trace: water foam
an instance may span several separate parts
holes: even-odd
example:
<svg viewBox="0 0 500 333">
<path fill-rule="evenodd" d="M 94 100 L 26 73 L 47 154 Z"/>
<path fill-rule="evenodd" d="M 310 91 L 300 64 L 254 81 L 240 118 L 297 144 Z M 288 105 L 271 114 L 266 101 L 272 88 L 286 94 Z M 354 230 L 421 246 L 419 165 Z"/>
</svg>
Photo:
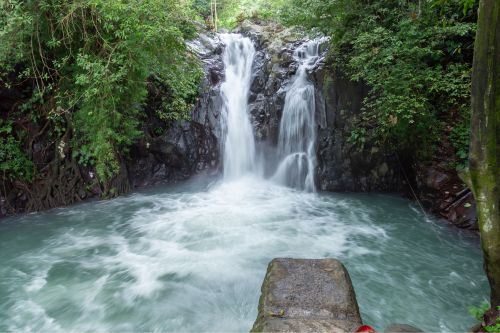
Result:
<svg viewBox="0 0 500 333">
<path fill-rule="evenodd" d="M 440 316 L 451 318 L 446 327 L 455 329 L 464 328 L 469 322 L 466 314 L 469 303 L 479 302 L 487 290 L 485 278 L 481 278 L 480 249 L 472 240 L 462 239 L 434 223 L 444 243 L 437 242 L 436 232 L 406 200 L 376 195 L 324 195 L 304 192 L 274 184 L 258 177 L 248 176 L 234 181 L 194 187 L 189 186 L 136 194 L 108 202 L 89 203 L 71 208 L 25 217 L 15 223 L 1 224 L 0 241 L 2 245 L 0 295 L 5 301 L 0 306 L 0 330 L 73 331 L 248 331 L 255 319 L 260 288 L 267 264 L 274 257 L 322 258 L 333 257 L 343 260 L 349 268 L 365 320 L 380 327 L 389 321 L 410 321 L 427 330 L 438 329 Z M 429 299 L 433 301 L 424 312 L 421 307 Z M 477 287 L 470 284 L 471 278 L 477 282 Z"/>
</svg>

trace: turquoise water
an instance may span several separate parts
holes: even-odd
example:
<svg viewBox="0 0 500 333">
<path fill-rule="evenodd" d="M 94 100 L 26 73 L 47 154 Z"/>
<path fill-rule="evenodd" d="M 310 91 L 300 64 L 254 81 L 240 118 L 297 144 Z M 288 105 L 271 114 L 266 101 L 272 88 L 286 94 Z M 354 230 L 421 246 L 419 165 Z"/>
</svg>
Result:
<svg viewBox="0 0 500 333">
<path fill-rule="evenodd" d="M 487 284 L 482 267 L 482 257 L 477 236 L 424 216 L 413 203 L 397 197 L 372 194 L 316 194 L 300 192 L 254 178 L 248 178 L 224 184 L 202 180 L 137 193 L 110 201 L 90 202 L 71 207 L 7 219 L 0 222 L 0 331 L 74 332 L 113 331 L 248 332 L 256 316 L 260 288 L 268 262 L 275 257 L 321 258 L 332 257 L 343 261 L 351 274 L 364 321 L 382 331 L 391 322 L 410 323 L 428 331 L 464 331 L 475 323 L 467 310 L 468 306 L 481 303 L 487 296 Z"/>
</svg>

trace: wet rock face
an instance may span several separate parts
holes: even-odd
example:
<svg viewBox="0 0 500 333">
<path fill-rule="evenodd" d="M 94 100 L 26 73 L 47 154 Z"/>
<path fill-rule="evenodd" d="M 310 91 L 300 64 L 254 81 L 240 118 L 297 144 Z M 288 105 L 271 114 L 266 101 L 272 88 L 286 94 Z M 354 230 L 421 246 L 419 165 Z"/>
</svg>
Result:
<svg viewBox="0 0 500 333">
<path fill-rule="evenodd" d="M 160 183 L 180 181 L 184 180 L 195 174 L 208 170 L 216 171 L 218 164 L 218 141 L 214 134 L 202 125 L 195 122 L 182 122 L 184 123 L 174 125 L 165 135 L 155 138 L 145 138 L 131 149 L 131 154 L 134 158 L 129 165 L 129 177 L 134 187 L 141 187 Z"/>
<path fill-rule="evenodd" d="M 216 36 L 202 34 L 190 45 L 203 62 L 206 74 L 201 88 L 198 102 L 190 121 L 172 123 L 165 133 L 158 137 L 150 135 L 147 130 L 145 137 L 131 149 L 132 157 L 128 166 L 132 186 L 143 186 L 157 183 L 183 180 L 196 173 L 207 170 L 215 173 L 219 169 L 222 134 L 220 120 L 222 105 L 220 85 L 224 79 L 224 67 L 222 59 L 223 46 Z M 392 162 L 376 149 L 367 146 L 363 151 L 357 151 L 349 144 L 348 139 L 353 128 L 352 120 L 360 111 L 362 101 L 368 89 L 362 85 L 352 83 L 338 75 L 325 71 L 321 64 L 309 74 L 316 87 L 316 118 L 318 126 L 317 156 L 318 160 L 316 181 L 319 189 L 331 191 L 395 190 L 400 180 Z M 245 20 L 239 32 L 251 38 L 257 47 L 253 65 L 253 75 L 249 98 L 249 110 L 259 153 L 268 156 L 266 169 L 270 172 L 275 168 L 273 159 L 279 134 L 279 128 L 287 90 L 298 67 L 293 55 L 296 48 L 308 39 L 302 34 L 275 24 L 257 25 Z"/>
<path fill-rule="evenodd" d="M 128 168 L 133 186 L 144 186 L 157 183 L 170 182 L 183 180 L 194 174 L 206 171 L 213 173 L 219 172 L 223 133 L 220 120 L 222 107 L 222 99 L 220 93 L 220 85 L 224 79 L 224 67 L 222 57 L 224 46 L 215 35 L 201 34 L 198 38 L 190 43 L 191 48 L 195 51 L 204 64 L 206 74 L 201 88 L 197 105 L 192 114 L 192 120 L 185 122 L 174 122 L 165 133 L 158 137 L 153 137 L 146 129 L 144 138 L 131 149 L 131 158 Z M 246 21 L 241 27 L 239 32 L 251 38 L 255 42 L 256 50 L 253 66 L 253 75 L 249 98 L 249 111 L 259 153 L 270 157 L 275 156 L 274 150 L 277 143 L 281 116 L 285 101 L 286 89 L 298 67 L 293 58 L 294 49 L 305 40 L 303 36 L 290 29 L 285 29 L 276 24 L 258 25 Z M 274 161 L 269 158 L 269 171 L 273 168 Z"/>
<path fill-rule="evenodd" d="M 476 204 L 472 192 L 463 182 L 459 177 L 456 172 L 450 172 L 449 168 L 440 168 L 437 163 L 432 165 L 416 165 L 415 170 L 416 190 L 422 205 L 437 215 L 446 219 L 458 227 L 473 230 L 478 230 Z"/>
<path fill-rule="evenodd" d="M 260 142 L 266 141 L 272 143 L 273 145 L 277 143 L 281 116 L 285 101 L 285 94 L 284 85 L 291 75 L 290 73 L 276 65 L 271 63 L 270 56 L 263 50 L 259 50 L 254 61 L 254 76 L 250 92 L 249 106 L 249 110 L 256 140 Z"/>
<path fill-rule="evenodd" d="M 360 83 L 353 83 L 338 72 L 327 72 L 320 69 L 314 73 L 313 77 L 316 87 L 316 107 L 318 127 L 317 155 L 318 159 L 317 178 L 318 188 L 328 191 L 378 191 L 403 193 L 412 200 L 418 199 L 424 208 L 462 228 L 478 230 L 474 198 L 471 192 L 459 178 L 455 171 L 446 166 L 446 154 L 443 152 L 443 160 L 430 163 L 423 163 L 416 161 L 414 155 L 409 159 L 393 153 L 388 153 L 368 142 L 360 149 L 352 145 L 349 140 L 352 130 L 356 128 L 354 121 L 360 114 L 363 100 L 368 92 L 368 87 Z"/>
<path fill-rule="evenodd" d="M 317 151 L 317 167 L 316 182 L 317 188 L 327 191 L 394 191 L 400 188 L 401 180 L 396 163 L 379 150 L 368 145 L 359 152 L 348 140 L 354 127 L 353 121 L 361 111 L 361 104 L 368 91 L 366 86 L 352 82 L 338 74 L 324 69 L 324 62 L 320 61 L 316 67 L 309 74 L 309 79 L 315 84 L 316 90 L 316 122 L 318 126 Z M 254 77 L 251 89 L 249 109 L 252 119 L 256 140 L 261 143 L 262 150 L 271 156 L 278 139 L 280 122 L 285 102 L 285 98 L 291 79 L 296 72 L 298 65 L 293 56 L 295 49 L 307 40 L 305 36 L 295 31 L 271 24 L 257 25 L 245 20 L 239 31 L 254 40 L 258 50 L 254 63 Z M 320 48 L 324 53 L 329 43 L 325 42 Z"/>
<path fill-rule="evenodd" d="M 200 94 L 196 105 L 189 121 L 177 121 L 169 125 L 166 131 L 158 136 L 152 135 L 150 129 L 146 127 L 144 137 L 131 148 L 131 157 L 127 166 L 131 184 L 135 187 L 141 187 L 161 183 L 174 182 L 184 180 L 195 174 L 203 172 L 216 173 L 219 167 L 220 144 L 222 133 L 220 122 L 220 114 L 222 107 L 222 101 L 220 93 L 220 85 L 224 79 L 224 67 L 222 57 L 223 45 L 216 36 L 201 34 L 198 38 L 190 43 L 190 46 L 202 61 L 205 72 L 205 77 L 200 88 Z"/>
<path fill-rule="evenodd" d="M 249 99 L 249 111 L 256 141 L 256 147 L 259 155 L 266 156 L 264 168 L 266 174 L 270 177 L 276 170 L 278 156 L 276 150 L 279 134 L 280 123 L 285 103 L 286 93 L 292 82 L 291 81 L 297 70 L 299 65 L 294 56 L 295 49 L 309 39 L 305 35 L 292 29 L 288 29 L 273 23 L 257 24 L 245 20 L 238 31 L 253 40 L 257 50 L 253 65 L 253 75 Z"/>
<path fill-rule="evenodd" d="M 257 50 L 253 65 L 253 75 L 249 100 L 249 110 L 256 140 L 261 144 L 266 143 L 272 146 L 276 145 L 278 138 L 280 121 L 285 101 L 286 89 L 297 69 L 297 65 L 293 59 L 294 50 L 303 41 L 303 37 L 289 29 L 284 29 L 272 23 L 264 26 L 256 25 L 245 21 L 240 28 L 240 32 L 253 40 Z"/>
<path fill-rule="evenodd" d="M 354 332 L 362 323 L 353 287 L 348 272 L 340 262 L 334 259 L 273 259 L 269 265 L 262 287 L 262 292 L 259 303 L 259 310 L 258 317 L 251 332 Z"/>
<path fill-rule="evenodd" d="M 313 76 L 317 89 L 316 107 L 319 126 L 317 147 L 318 157 L 317 184 L 320 189 L 328 191 L 398 191 L 402 184 L 402 176 L 399 172 L 400 168 L 395 157 L 387 154 L 382 150 L 367 143 L 363 148 L 355 147 L 349 140 L 352 131 L 356 128 L 354 121 L 361 112 L 362 103 L 368 92 L 368 87 L 361 83 L 352 82 L 340 73 L 336 71 L 320 71 Z"/>
</svg>

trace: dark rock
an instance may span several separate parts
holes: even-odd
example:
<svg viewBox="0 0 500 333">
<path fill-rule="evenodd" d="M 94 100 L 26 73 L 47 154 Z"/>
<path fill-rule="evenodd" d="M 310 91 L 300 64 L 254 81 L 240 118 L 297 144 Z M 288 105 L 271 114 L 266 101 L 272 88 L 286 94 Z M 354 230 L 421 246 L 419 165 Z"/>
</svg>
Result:
<svg viewBox="0 0 500 333">
<path fill-rule="evenodd" d="M 76 192 L 78 192 L 78 195 L 79 199 L 85 199 L 87 195 L 86 191 L 82 190 L 84 189 L 80 189 Z"/>
<path fill-rule="evenodd" d="M 362 83 L 353 82 L 337 71 L 329 72 L 320 67 L 312 76 L 316 86 L 316 117 L 318 125 L 318 159 L 317 184 L 320 189 L 328 191 L 399 191 L 402 186 L 402 177 L 400 173 L 400 168 L 395 157 L 367 142 L 361 147 L 354 146 L 349 140 L 352 131 L 357 127 L 353 121 L 361 114 L 362 103 L 369 90 L 367 86 Z"/>
<path fill-rule="evenodd" d="M 429 165 L 414 162 L 416 158 L 409 153 L 408 156 L 399 156 L 394 153 L 390 153 L 368 141 L 361 147 L 354 146 L 349 139 L 353 130 L 357 128 L 355 121 L 362 113 L 362 103 L 370 89 L 361 82 L 352 82 L 339 71 L 325 71 L 321 66 L 311 75 L 316 87 L 316 118 L 318 126 L 317 156 L 318 162 L 316 179 L 318 188 L 328 191 L 354 191 L 358 192 L 377 191 L 405 193 L 409 198 L 420 201 L 423 207 L 461 228 L 477 230 L 476 208 L 472 194 L 458 176 L 456 171 L 442 166 L 443 162 L 439 159 Z M 450 152 L 444 152 L 440 154 L 446 156 Z"/>
<path fill-rule="evenodd" d="M 222 133 L 220 122 L 220 114 L 222 107 L 222 99 L 220 93 L 220 85 L 224 79 L 224 67 L 222 57 L 223 46 L 216 35 L 201 34 L 197 39 L 189 43 L 191 48 L 203 62 L 206 75 L 201 87 L 197 103 L 191 115 L 191 121 L 177 121 L 171 124 L 161 136 L 150 136 L 151 129 L 146 128 L 144 138 L 131 147 L 130 157 L 127 166 L 130 183 L 135 187 L 141 187 L 161 183 L 174 182 L 184 180 L 195 174 L 206 171 L 211 172 L 217 172 L 219 165 L 219 152 Z"/>
<path fill-rule="evenodd" d="M 271 157 L 276 155 L 275 150 L 278 140 L 280 122 L 285 102 L 286 92 L 298 67 L 298 63 L 293 56 L 296 48 L 308 39 L 303 35 L 291 29 L 285 29 L 273 23 L 257 25 L 245 20 L 239 31 L 254 40 L 257 50 L 253 65 L 253 75 L 249 100 L 249 110 L 257 144 L 258 153 L 272 158 L 267 158 L 264 167 L 270 173 L 275 169 L 277 160 Z"/>
<path fill-rule="evenodd" d="M 442 188 L 445 183 L 449 181 L 450 177 L 449 175 L 433 168 L 430 168 L 425 171 L 427 171 L 427 175 L 425 177 L 426 186 L 432 189 L 439 190 Z"/>
<path fill-rule="evenodd" d="M 348 272 L 340 262 L 334 259 L 274 259 L 270 262 L 262 288 L 262 292 L 259 303 L 259 311 L 257 319 L 251 332 L 352 332 L 362 324 L 353 287 Z"/>
<path fill-rule="evenodd" d="M 424 207 L 439 216 L 444 218 L 456 226 L 461 228 L 473 230 L 478 230 L 476 204 L 472 193 L 459 177 L 456 171 L 448 168 L 440 168 L 436 162 L 430 165 L 418 164 L 415 167 L 415 186 L 418 197 Z"/>
</svg>

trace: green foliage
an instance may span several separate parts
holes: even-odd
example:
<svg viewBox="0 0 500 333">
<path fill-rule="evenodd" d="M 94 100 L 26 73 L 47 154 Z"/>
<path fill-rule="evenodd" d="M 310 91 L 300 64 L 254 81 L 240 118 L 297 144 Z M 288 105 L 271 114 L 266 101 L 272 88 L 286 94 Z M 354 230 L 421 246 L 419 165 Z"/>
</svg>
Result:
<svg viewBox="0 0 500 333">
<path fill-rule="evenodd" d="M 490 307 L 490 306 L 489 302 L 485 301 L 483 301 L 478 307 L 474 306 L 470 306 L 469 308 L 469 312 L 476 320 L 481 321 L 483 320 L 483 317 L 485 313 Z"/>
<path fill-rule="evenodd" d="M 255 19 L 259 18 L 270 19 L 276 19 L 280 17 L 282 7 L 287 5 L 288 1 L 286 0 L 275 0 L 271 1 L 265 0 L 217 0 L 218 26 L 229 29 L 233 29 L 246 18 L 250 18 Z M 199 12 L 201 16 L 207 19 L 211 16 L 210 4 L 215 0 L 194 0 L 194 9 Z"/>
<path fill-rule="evenodd" d="M 484 327 L 484 329 L 488 332 L 496 333 L 500 332 L 500 318 L 497 318 L 497 323 L 494 325 L 489 325 Z"/>
<path fill-rule="evenodd" d="M 469 307 L 469 313 L 477 320 L 481 322 L 483 321 L 483 318 L 486 312 L 490 309 L 490 305 L 489 302 L 485 301 L 478 307 L 474 306 Z M 500 332 L 500 317 L 496 317 L 496 324 L 492 325 L 488 325 L 483 328 L 487 332 Z M 496 310 L 500 311 L 500 306 L 498 306 Z"/>
<path fill-rule="evenodd" d="M 234 28 L 237 24 L 237 18 L 238 14 L 242 12 L 241 1 L 239 0 L 217 0 L 218 16 L 218 26 L 230 29 Z"/>
<path fill-rule="evenodd" d="M 3 9 L 0 14 L 0 74 L 11 72 L 16 66 L 23 65 L 17 71 L 20 79 L 34 79 L 37 88 L 32 92 L 46 101 L 50 99 L 54 101 L 54 107 L 71 120 L 75 135 L 73 144 L 82 164 L 94 163 L 99 177 L 102 181 L 108 180 L 119 171 L 118 157 L 141 133 L 138 129 L 143 114 L 142 107 L 147 95 L 147 81 L 152 77 L 168 87 L 170 92 L 169 98 L 160 114 L 162 119 L 174 119 L 185 118 L 191 106 L 191 102 L 197 92 L 197 85 L 202 73 L 198 61 L 187 50 L 184 39 L 193 36 L 195 30 L 191 20 L 195 15 L 189 1 L 163 0 L 77 0 L 73 1 L 53 0 L 24 1 L 18 0 L 3 0 L 0 5 Z M 23 112 L 34 114 L 33 109 L 28 106 Z"/>
<path fill-rule="evenodd" d="M 470 133 L 470 114 L 469 109 L 464 109 L 462 113 L 466 113 L 465 114 L 452 129 L 450 135 L 450 140 L 455 150 L 456 155 L 458 162 L 456 166 L 459 169 L 466 169 L 468 162 L 469 151 Z"/>
<path fill-rule="evenodd" d="M 400 1 L 386 0 L 373 1 L 355 0 L 322 1 L 318 0 L 289 0 L 280 17 L 285 23 L 319 29 L 331 37 L 333 66 L 343 70 L 352 80 L 366 83 L 371 89 L 364 103 L 364 111 L 358 125 L 365 129 L 365 135 L 376 143 L 397 149 L 409 149 L 426 154 L 443 129 L 443 124 L 457 110 L 470 107 L 470 77 L 475 27 L 475 2 L 471 0 Z M 456 124 L 459 129 L 464 128 L 466 124 Z M 359 131 L 352 136 L 359 139 Z"/>
<path fill-rule="evenodd" d="M 348 140 L 351 143 L 358 146 L 359 147 L 363 148 L 366 141 L 366 129 L 362 127 L 353 130 Z"/>
<path fill-rule="evenodd" d="M 169 73 L 158 73 L 155 79 L 156 82 L 164 84 L 168 87 L 168 95 L 162 97 L 162 107 L 156 110 L 157 116 L 162 120 L 166 121 L 188 119 L 190 115 L 190 111 L 193 109 L 196 95 L 203 72 L 200 67 L 196 65 L 197 59 L 191 58 L 180 64 Z M 182 76 L 182 80 L 177 79 Z"/>
<path fill-rule="evenodd" d="M 73 157 L 76 158 L 79 164 L 87 167 L 92 166 L 96 163 L 93 159 L 93 157 L 91 149 L 88 145 L 84 145 L 79 148 L 81 149 L 75 150 L 73 152 Z"/>
<path fill-rule="evenodd" d="M 0 121 L 0 179 L 5 180 L 15 180 L 17 179 L 31 181 L 33 174 L 33 164 L 25 155 L 19 141 L 14 138 L 12 129 L 12 125 L 10 122 L 6 123 Z"/>
</svg>

